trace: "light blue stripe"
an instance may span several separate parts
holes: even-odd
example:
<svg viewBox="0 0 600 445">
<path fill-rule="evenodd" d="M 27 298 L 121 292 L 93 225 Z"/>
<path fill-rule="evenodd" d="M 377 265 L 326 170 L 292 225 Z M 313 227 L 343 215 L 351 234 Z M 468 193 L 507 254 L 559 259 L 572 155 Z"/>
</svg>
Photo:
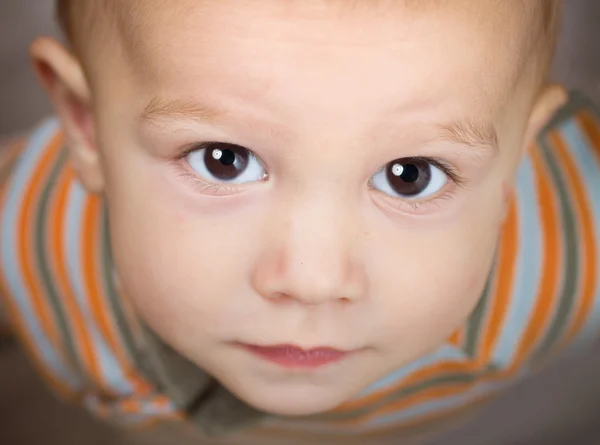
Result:
<svg viewBox="0 0 600 445">
<path fill-rule="evenodd" d="M 148 420 L 158 419 L 166 415 L 171 415 L 177 412 L 175 405 L 171 403 L 158 407 L 150 401 L 142 400 L 140 404 L 140 413 L 133 413 L 121 414 L 120 419 L 115 419 L 119 424 L 130 425 L 150 421 Z M 101 405 L 97 396 L 95 395 L 91 395 L 84 398 L 83 405 L 87 410 L 93 413 L 99 413 Z M 110 414 L 111 407 L 126 400 L 126 399 L 111 402 L 107 408 Z"/>
<path fill-rule="evenodd" d="M 21 317 L 26 323 L 26 328 L 29 333 L 36 348 L 39 352 L 46 368 L 54 377 L 73 390 L 81 389 L 82 381 L 81 377 L 74 373 L 46 337 L 30 303 L 30 297 L 19 266 L 18 249 L 15 234 L 18 230 L 19 215 L 23 202 L 23 192 L 27 187 L 34 171 L 49 142 L 57 133 L 59 128 L 57 120 L 50 120 L 43 123 L 32 135 L 19 162 L 16 166 L 10 189 L 6 198 L 1 231 L 2 243 L 2 265 L 9 289 L 13 295 Z"/>
<path fill-rule="evenodd" d="M 592 145 L 575 120 L 571 120 L 562 126 L 562 134 L 568 146 L 576 164 L 578 170 L 584 178 L 586 192 L 589 197 L 589 204 L 593 218 L 596 235 L 596 241 L 597 255 L 600 255 L 600 159 L 594 155 Z M 579 337 L 579 342 L 585 343 L 592 340 L 595 340 L 600 330 L 598 326 L 600 325 L 600 283 L 596 288 L 593 309 L 588 321 Z M 597 280 L 600 280 L 600 262 L 598 260 L 596 274 Z"/>
<path fill-rule="evenodd" d="M 451 345 L 444 345 L 434 353 L 429 354 L 414 361 L 409 364 L 402 367 L 374 383 L 360 393 L 356 398 L 361 398 L 371 394 L 398 384 L 404 379 L 416 371 L 449 360 L 464 361 L 467 355 L 462 351 Z"/>
<path fill-rule="evenodd" d="M 517 201 L 519 218 L 519 249 L 516 266 L 516 280 L 511 295 L 511 299 L 493 356 L 494 363 L 503 367 L 513 362 L 520 341 L 531 319 L 535 307 L 541 274 L 542 254 L 542 238 L 539 205 L 536 194 L 535 173 L 531 158 L 527 157 L 522 162 L 516 178 Z"/>
<path fill-rule="evenodd" d="M 67 264 L 70 281 L 73 286 L 78 305 L 84 316 L 86 326 L 91 334 L 95 353 L 96 351 L 104 381 L 109 385 L 111 389 L 121 394 L 130 394 L 132 389 L 123 372 L 116 358 L 106 343 L 99 330 L 91 313 L 91 309 L 88 305 L 88 296 L 83 283 L 83 276 L 81 250 L 81 221 L 87 196 L 85 191 L 79 182 L 74 182 L 69 192 L 64 238 Z"/>
</svg>

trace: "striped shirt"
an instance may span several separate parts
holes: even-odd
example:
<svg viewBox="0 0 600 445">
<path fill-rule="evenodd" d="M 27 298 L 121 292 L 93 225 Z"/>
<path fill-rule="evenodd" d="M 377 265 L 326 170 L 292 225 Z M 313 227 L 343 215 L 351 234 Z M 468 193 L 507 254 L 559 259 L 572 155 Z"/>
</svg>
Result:
<svg viewBox="0 0 600 445">
<path fill-rule="evenodd" d="M 290 435 L 312 437 L 352 436 L 367 439 L 429 426 L 466 407 L 485 401 L 518 379 L 528 375 L 568 347 L 583 345 L 596 337 L 600 328 L 600 112 L 581 94 L 573 93 L 568 104 L 539 136 L 519 168 L 514 195 L 500 241 L 496 260 L 480 302 L 470 317 L 439 349 L 389 374 L 334 411 L 303 419 L 286 419 L 255 412 L 152 336 L 137 318 L 115 279 L 108 239 L 107 214 L 101 198 L 87 193 L 77 180 L 64 148 L 62 131 L 56 118 L 46 121 L 27 138 L 12 145 L 0 158 L 0 300 L 15 331 L 42 375 L 61 395 L 84 405 L 97 416 L 125 426 L 186 419 L 212 433 L 232 430 L 264 438 Z"/>
</svg>

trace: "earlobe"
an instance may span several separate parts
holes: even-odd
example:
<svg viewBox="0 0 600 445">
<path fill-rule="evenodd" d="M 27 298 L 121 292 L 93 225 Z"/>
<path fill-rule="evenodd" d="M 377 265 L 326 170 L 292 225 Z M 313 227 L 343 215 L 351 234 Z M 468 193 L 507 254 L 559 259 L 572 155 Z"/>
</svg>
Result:
<svg viewBox="0 0 600 445">
<path fill-rule="evenodd" d="M 103 191 L 104 183 L 100 154 L 96 145 L 94 117 L 90 89 L 80 63 L 67 49 L 54 39 L 46 38 L 40 38 L 33 43 L 30 49 L 30 55 L 38 78 L 48 95 L 61 121 L 70 155 L 71 160 L 83 185 L 92 193 L 99 193 Z"/>
</svg>

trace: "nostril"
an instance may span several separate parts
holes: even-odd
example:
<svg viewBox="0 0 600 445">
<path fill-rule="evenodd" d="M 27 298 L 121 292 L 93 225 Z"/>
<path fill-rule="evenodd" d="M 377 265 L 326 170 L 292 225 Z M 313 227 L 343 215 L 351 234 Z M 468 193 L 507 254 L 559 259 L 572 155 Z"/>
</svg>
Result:
<svg viewBox="0 0 600 445">
<path fill-rule="evenodd" d="M 269 299 L 273 301 L 282 302 L 286 301 L 290 299 L 289 295 L 286 294 L 282 292 L 273 292 L 269 297 Z"/>
</svg>

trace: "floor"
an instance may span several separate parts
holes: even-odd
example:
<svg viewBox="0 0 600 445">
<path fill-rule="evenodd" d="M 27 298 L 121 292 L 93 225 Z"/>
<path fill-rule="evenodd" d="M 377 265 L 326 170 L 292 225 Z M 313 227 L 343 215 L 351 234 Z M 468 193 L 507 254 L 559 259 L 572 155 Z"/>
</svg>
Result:
<svg viewBox="0 0 600 445">
<path fill-rule="evenodd" d="M 542 445 L 560 445 L 564 444 L 591 445 L 600 443 L 600 426 L 596 423 L 600 408 L 600 387 L 597 383 L 600 367 L 600 346 L 592 351 L 565 359 L 538 377 L 522 383 L 485 409 L 469 424 L 445 437 L 439 444 L 450 445 L 510 445 L 515 444 Z M 0 344 L 0 444 L 37 445 L 78 445 L 82 443 L 97 445 L 171 444 L 174 440 L 147 436 L 126 437 L 97 424 L 80 411 L 58 404 L 47 392 L 35 375 L 19 350 L 9 344 Z M 34 81 L 26 56 L 27 43 L 37 34 L 56 34 L 51 18 L 52 0 L 0 0 L 0 136 L 27 128 L 49 112 L 49 106 Z M 572 87 L 583 89 L 600 102 L 600 0 L 567 0 L 564 31 L 553 76 Z"/>
</svg>

